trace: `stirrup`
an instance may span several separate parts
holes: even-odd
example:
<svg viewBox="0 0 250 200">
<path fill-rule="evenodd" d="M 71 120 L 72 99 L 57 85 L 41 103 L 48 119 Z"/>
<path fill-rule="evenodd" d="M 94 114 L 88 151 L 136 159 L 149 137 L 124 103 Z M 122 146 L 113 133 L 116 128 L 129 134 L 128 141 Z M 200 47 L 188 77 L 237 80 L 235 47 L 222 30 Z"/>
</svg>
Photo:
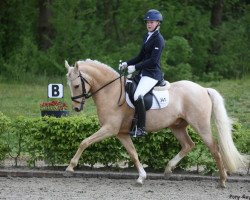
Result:
<svg viewBox="0 0 250 200">
<path fill-rule="evenodd" d="M 131 137 L 142 137 L 147 135 L 147 133 L 144 129 L 139 127 L 139 129 L 136 125 L 135 128 L 131 131 L 129 133 Z"/>
</svg>

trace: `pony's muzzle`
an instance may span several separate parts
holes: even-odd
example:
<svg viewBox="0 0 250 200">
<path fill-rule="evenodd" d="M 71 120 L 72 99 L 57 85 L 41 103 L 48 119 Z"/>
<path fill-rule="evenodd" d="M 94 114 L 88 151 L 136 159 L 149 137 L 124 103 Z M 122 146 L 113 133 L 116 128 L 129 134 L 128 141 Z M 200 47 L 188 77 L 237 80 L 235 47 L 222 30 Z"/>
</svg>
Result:
<svg viewBox="0 0 250 200">
<path fill-rule="evenodd" d="M 85 98 L 81 98 L 83 99 L 80 101 L 79 101 L 74 98 L 72 98 L 73 103 L 72 106 L 73 110 L 77 112 L 78 112 L 82 111 L 85 103 Z M 80 108 L 79 106 L 80 104 Z"/>
<path fill-rule="evenodd" d="M 80 108 L 76 107 L 74 107 L 74 109 L 76 112 L 80 112 L 82 110 Z"/>
</svg>

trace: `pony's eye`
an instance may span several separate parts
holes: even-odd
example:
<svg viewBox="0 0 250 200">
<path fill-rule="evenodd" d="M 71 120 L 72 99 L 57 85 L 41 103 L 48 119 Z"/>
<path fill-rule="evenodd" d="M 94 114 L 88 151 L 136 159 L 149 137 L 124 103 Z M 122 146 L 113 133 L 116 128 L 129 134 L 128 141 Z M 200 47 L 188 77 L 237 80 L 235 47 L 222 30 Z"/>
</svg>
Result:
<svg viewBox="0 0 250 200">
<path fill-rule="evenodd" d="M 79 85 L 74 86 L 75 89 L 78 89 L 79 87 Z"/>
</svg>

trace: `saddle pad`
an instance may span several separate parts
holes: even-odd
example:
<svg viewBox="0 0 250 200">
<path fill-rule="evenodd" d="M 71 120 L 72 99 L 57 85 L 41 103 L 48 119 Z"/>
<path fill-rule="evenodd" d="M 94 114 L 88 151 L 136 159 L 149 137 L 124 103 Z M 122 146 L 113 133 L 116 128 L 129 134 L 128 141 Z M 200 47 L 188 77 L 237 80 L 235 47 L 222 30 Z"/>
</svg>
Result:
<svg viewBox="0 0 250 200">
<path fill-rule="evenodd" d="M 150 109 L 161 109 L 165 107 L 169 104 L 169 92 L 166 88 L 166 90 L 155 90 L 154 88 L 153 93 L 155 96 L 155 97 L 153 97 L 153 100 L 152 105 Z M 134 105 L 131 102 L 128 94 L 126 92 L 126 101 L 129 106 L 134 109 Z M 157 99 L 157 100 L 154 98 L 156 97 Z M 159 102 L 159 104 L 157 103 Z M 160 108 L 159 106 L 160 104 Z M 157 101 L 158 100 L 158 102 Z"/>
</svg>

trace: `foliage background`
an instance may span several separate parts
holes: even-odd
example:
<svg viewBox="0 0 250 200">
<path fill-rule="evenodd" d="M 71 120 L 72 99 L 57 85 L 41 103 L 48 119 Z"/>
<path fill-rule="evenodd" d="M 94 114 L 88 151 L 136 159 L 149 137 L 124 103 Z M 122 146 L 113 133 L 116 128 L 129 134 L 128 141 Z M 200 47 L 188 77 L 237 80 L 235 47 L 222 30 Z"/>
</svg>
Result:
<svg viewBox="0 0 250 200">
<path fill-rule="evenodd" d="M 78 60 L 89 58 L 98 60 L 116 68 L 119 60 L 128 60 L 137 54 L 146 30 L 143 18 L 147 10 L 154 8 L 162 12 L 164 19 L 161 30 L 166 42 L 166 47 L 163 54 L 162 67 L 165 73 L 165 78 L 171 81 L 182 79 L 203 80 L 217 80 L 223 78 L 239 78 L 249 73 L 250 63 L 250 0 L 244 0 L 198 0 L 167 0 L 156 0 L 152 1 L 146 0 L 90 0 L 33 0 L 27 1 L 9 0 L 0 2 L 0 19 L 1 23 L 0 36 L 0 77 L 10 77 L 20 80 L 30 74 L 52 76 L 64 74 L 63 63 L 66 58 L 71 64 Z"/>
<path fill-rule="evenodd" d="M 88 127 L 93 131 L 99 126 L 95 123 L 93 128 L 87 118 L 85 125 L 80 123 L 80 119 L 76 119 L 79 127 L 73 127 L 69 130 L 71 139 L 74 138 L 75 142 L 67 155 L 62 155 L 60 151 L 53 155 L 49 155 L 47 149 L 54 151 L 51 141 L 57 142 L 60 146 L 67 136 L 63 131 L 67 123 L 72 123 L 66 120 L 60 124 L 52 119 L 47 122 L 56 124 L 53 129 L 46 129 L 47 126 L 41 118 L 36 119 L 39 115 L 39 103 L 46 98 L 46 86 L 51 80 L 65 83 L 65 70 L 63 66 L 65 58 L 72 64 L 77 60 L 89 58 L 96 59 L 109 65 L 117 70 L 118 60 L 127 60 L 137 54 L 146 30 L 143 18 L 146 11 L 152 8 L 158 9 L 164 15 L 164 21 L 161 26 L 161 32 L 165 39 L 166 45 L 162 58 L 162 68 L 165 74 L 165 78 L 170 81 L 185 79 L 196 81 L 210 81 L 201 85 L 218 89 L 225 97 L 228 111 L 236 120 L 235 130 L 238 148 L 244 152 L 249 153 L 249 97 L 250 41 L 250 0 L 167 0 L 101 0 L 31 0 L 27 1 L 13 0 L 2 0 L 0 4 L 0 112 L 0 160 L 4 159 L 6 155 L 16 153 L 17 158 L 22 153 L 29 154 L 32 162 L 41 158 L 46 158 L 52 164 L 68 162 L 82 138 L 73 134 L 80 130 L 86 130 L 85 138 L 90 133 Z M 160 150 L 159 156 L 164 155 L 166 159 L 170 159 L 178 149 L 176 145 L 170 152 L 162 149 L 167 142 L 175 140 L 168 133 L 161 137 L 157 134 L 153 134 L 149 139 L 154 147 L 144 148 L 149 142 L 137 141 L 142 161 L 160 169 L 167 160 L 163 160 L 159 163 L 150 156 L 154 155 Z M 100 146 L 95 146 L 87 152 L 84 158 L 87 163 L 99 162 L 108 163 L 105 159 L 124 158 L 124 154 L 120 155 L 112 155 L 100 156 L 100 148 L 105 150 L 105 141 Z M 195 151 L 191 153 L 183 163 L 183 166 L 197 162 L 205 165 L 212 162 L 204 147 L 198 143 Z M 94 104 L 87 105 L 87 114 L 93 114 Z M 111 147 L 117 148 L 115 140 L 107 141 Z M 20 150 L 19 144 L 29 144 L 31 141 L 33 146 L 27 146 Z M 50 133 L 59 136 L 51 138 L 41 133 Z M 65 93 L 65 101 L 70 101 L 70 93 Z M 12 146 L 5 145 L 8 140 L 13 141 Z M 40 136 L 47 140 L 42 144 Z M 57 147 L 64 148 L 70 148 L 65 145 Z M 20 114 L 26 116 L 18 118 Z M 31 148 L 37 146 L 36 151 Z M 152 155 L 148 150 L 152 148 Z M 206 165 L 211 169 L 213 165 Z M 156 146 L 164 143 L 162 147 Z M 68 151 L 63 148 L 62 152 Z"/>
</svg>

